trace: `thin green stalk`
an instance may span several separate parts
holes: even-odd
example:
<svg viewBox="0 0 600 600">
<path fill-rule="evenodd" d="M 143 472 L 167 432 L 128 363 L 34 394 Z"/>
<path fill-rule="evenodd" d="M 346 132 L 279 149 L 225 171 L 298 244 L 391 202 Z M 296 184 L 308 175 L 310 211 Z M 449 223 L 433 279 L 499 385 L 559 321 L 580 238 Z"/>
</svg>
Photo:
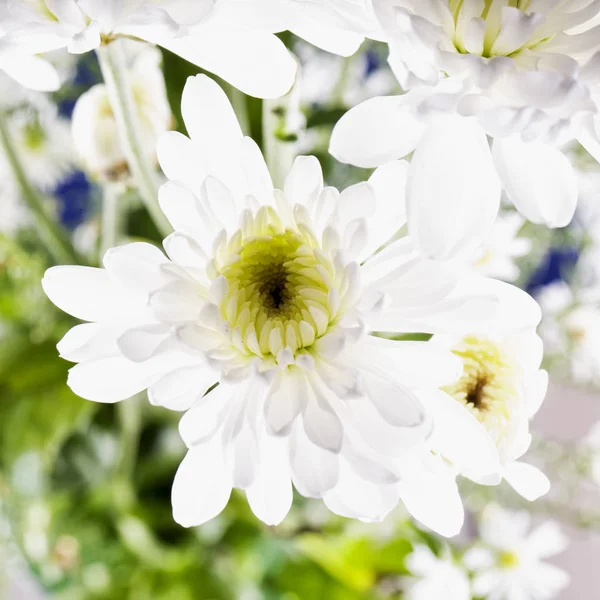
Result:
<svg viewBox="0 0 600 600">
<path fill-rule="evenodd" d="M 57 264 L 79 264 L 81 261 L 71 242 L 67 233 L 49 214 L 44 204 L 44 200 L 30 182 L 20 156 L 11 139 L 5 120 L 5 115 L 0 114 L 0 142 L 20 188 L 24 200 L 36 221 L 41 237 L 49 252 Z"/>
<path fill-rule="evenodd" d="M 158 193 L 159 181 L 154 166 L 148 159 L 141 136 L 139 118 L 135 103 L 123 50 L 120 40 L 116 40 L 97 50 L 100 65 L 110 102 L 117 124 L 120 142 L 139 193 L 151 217 L 162 235 L 166 236 L 173 231 L 158 203 Z"/>
<path fill-rule="evenodd" d="M 139 446 L 139 441 L 142 424 L 142 411 L 144 399 L 144 394 L 139 394 L 127 400 L 122 402 L 117 405 L 117 412 L 121 433 L 121 449 L 119 462 L 117 468 L 117 478 L 123 482 L 130 482 L 137 461 Z"/>
<path fill-rule="evenodd" d="M 104 186 L 104 191 L 101 228 L 100 261 L 107 250 L 116 246 L 119 242 L 121 237 L 122 219 L 121 201 L 124 190 L 122 183 L 118 182 L 111 182 Z"/>
</svg>

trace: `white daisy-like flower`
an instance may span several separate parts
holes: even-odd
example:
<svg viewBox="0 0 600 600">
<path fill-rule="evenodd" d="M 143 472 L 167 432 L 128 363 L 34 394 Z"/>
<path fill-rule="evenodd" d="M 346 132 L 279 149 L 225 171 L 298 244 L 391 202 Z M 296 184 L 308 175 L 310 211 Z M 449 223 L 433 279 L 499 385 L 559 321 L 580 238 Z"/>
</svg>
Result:
<svg viewBox="0 0 600 600">
<path fill-rule="evenodd" d="M 569 585 L 569 574 L 545 560 L 563 552 L 568 547 L 568 540 L 556 523 L 548 521 L 541 524 L 530 533 L 531 517 L 525 512 L 510 513 L 494 505 L 486 507 L 480 523 L 480 545 L 468 551 L 464 557 L 464 563 L 470 570 L 474 571 L 473 590 L 474 595 L 489 600 L 551 600 Z"/>
<path fill-rule="evenodd" d="M 470 580 L 465 570 L 455 563 L 450 556 L 441 558 L 435 555 L 428 546 L 420 545 L 415 547 L 411 554 L 406 558 L 406 566 L 413 576 L 404 578 L 405 585 L 404 598 L 408 600 L 432 600 L 436 599 L 453 600 L 471 600 Z"/>
<path fill-rule="evenodd" d="M 72 53 L 83 53 L 97 48 L 119 37 L 131 37 L 160 45 L 207 70 L 215 73 L 248 94 L 263 97 L 277 97 L 288 91 L 294 80 L 296 64 L 283 43 L 272 33 L 284 29 L 283 18 L 271 9 L 269 0 L 142 0 L 133 2 L 120 0 L 64 0 L 59 2 L 48 0 L 0 0 L 0 12 L 3 16 L 2 25 L 6 33 L 6 53 L 37 54 L 65 47 Z"/>
<path fill-rule="evenodd" d="M 544 317 L 539 331 L 550 354 L 566 360 L 567 372 L 576 383 L 596 385 L 600 383 L 600 357 L 597 350 L 600 344 L 600 301 L 598 288 L 590 288 L 584 293 L 574 294 L 572 289 L 564 282 L 558 282 L 545 287 L 537 297 L 543 311 Z"/>
<path fill-rule="evenodd" d="M 474 330 L 519 290 L 505 284 L 463 274 L 446 263 L 424 258 L 411 238 L 396 241 L 374 255 L 405 223 L 402 191 L 406 185 L 407 163 L 397 161 L 377 170 L 370 180 L 340 192 L 323 186 L 321 168 L 314 157 L 298 157 L 281 191 L 274 189 L 258 145 L 244 137 L 226 95 L 210 78 L 200 76 L 187 80 L 181 110 L 191 139 L 172 131 L 159 141 L 158 156 L 168 181 L 160 190 L 160 204 L 176 231 L 163 242 L 168 258 L 156 247 L 139 242 L 110 250 L 104 257 L 104 269 L 71 266 L 51 268 L 44 277 L 44 289 L 55 305 L 88 323 L 74 327 L 58 345 L 61 356 L 78 364 L 70 370 L 68 384 L 82 398 L 115 403 L 147 388 L 152 404 L 187 410 L 179 428 L 189 450 L 175 478 L 173 497 L 175 519 L 185 525 L 196 525 L 211 519 L 225 507 L 233 487 L 244 489 L 254 512 L 267 523 L 278 523 L 288 511 L 292 497 L 291 480 L 302 495 L 323 498 L 333 511 L 367 520 L 382 519 L 402 497 L 410 506 L 432 505 L 439 497 L 422 501 L 410 484 L 415 472 L 424 479 L 422 443 L 432 426 L 445 432 L 459 452 L 475 428 L 472 452 L 481 457 L 476 419 L 466 411 L 456 411 L 452 421 L 435 419 L 434 407 L 457 404 L 437 388 L 451 384 L 460 375 L 460 363 L 451 353 L 422 342 L 394 342 L 371 334 L 376 331 L 448 333 Z M 430 479 L 418 489 L 439 490 Z M 437 394 L 437 403 L 431 405 L 425 390 Z"/>
<path fill-rule="evenodd" d="M 524 223 L 524 219 L 516 212 L 506 212 L 498 215 L 489 235 L 482 246 L 474 255 L 473 267 L 476 271 L 488 276 L 511 282 L 517 280 L 520 272 L 515 259 L 525 256 L 531 251 L 532 243 L 530 239 L 523 237 L 519 237 L 519 233 Z"/>
<path fill-rule="evenodd" d="M 6 125 L 8 133 L 31 182 L 40 189 L 48 191 L 52 190 L 74 166 L 75 160 L 69 122 L 58 115 L 57 109 L 46 100 L 37 107 L 31 106 L 14 112 L 6 118 Z"/>
<path fill-rule="evenodd" d="M 72 134 L 76 150 L 92 174 L 103 179 L 114 180 L 127 173 L 127 160 L 119 141 L 117 122 L 112 109 L 105 84 L 97 84 L 79 97 L 75 106 L 72 119 Z M 161 55 L 158 49 L 147 45 L 131 42 L 126 47 L 130 65 L 130 80 L 133 98 L 139 115 L 140 131 L 142 138 L 142 147 L 147 153 L 148 161 L 156 163 L 156 142 L 159 136 L 168 130 L 172 119 L 161 67 Z"/>
<path fill-rule="evenodd" d="M 444 348 L 450 348 L 463 364 L 463 374 L 457 382 L 444 388 L 464 409 L 474 415 L 494 444 L 498 453 L 498 470 L 483 476 L 474 476 L 470 471 L 469 456 L 462 462 L 453 464 L 458 473 L 484 484 L 497 485 L 503 478 L 520 494 L 528 500 L 532 501 L 547 493 L 550 486 L 548 479 L 538 468 L 519 460 L 530 447 L 531 441 L 529 422 L 537 412 L 545 397 L 548 383 L 548 373 L 540 368 L 543 352 L 542 342 L 534 331 L 511 335 L 472 334 L 459 338 L 448 336 L 434 336 L 433 343 L 439 343 Z M 443 457 L 444 449 L 442 443 L 437 449 Z"/>
<path fill-rule="evenodd" d="M 425 155 L 446 139 L 460 139 L 465 135 L 480 147 L 481 157 L 470 165 L 474 172 L 481 161 L 493 159 L 494 166 L 511 201 L 527 219 L 553 227 L 564 227 L 572 219 L 577 199 L 577 179 L 572 166 L 558 146 L 577 138 L 600 160 L 600 154 L 597 92 L 600 88 L 599 37 L 597 27 L 577 34 L 572 29 L 586 25 L 600 10 L 595 0 L 555 2 L 528 2 L 508 3 L 502 0 L 464 2 L 439 0 L 431 3 L 414 0 L 399 3 L 392 0 L 373 0 L 390 49 L 390 64 L 404 89 L 413 88 L 403 96 L 372 99 L 351 110 L 337 125 L 331 143 L 331 152 L 341 161 L 365 167 L 376 166 L 416 151 L 417 155 Z M 486 134 L 493 138 L 492 152 L 473 139 L 474 128 L 482 139 Z M 445 159 L 455 163 L 468 160 L 458 151 Z"/>
</svg>

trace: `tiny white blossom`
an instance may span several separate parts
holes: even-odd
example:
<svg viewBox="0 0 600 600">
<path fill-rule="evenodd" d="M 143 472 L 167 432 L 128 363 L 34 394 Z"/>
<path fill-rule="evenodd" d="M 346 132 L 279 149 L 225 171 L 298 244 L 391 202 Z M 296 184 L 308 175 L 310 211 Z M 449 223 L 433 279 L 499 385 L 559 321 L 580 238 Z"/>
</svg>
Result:
<svg viewBox="0 0 600 600">
<path fill-rule="evenodd" d="M 404 599 L 409 600 L 432 600 L 436 599 L 453 600 L 471 600 L 470 581 L 466 572 L 448 556 L 441 558 L 436 556 L 428 546 L 418 545 L 406 559 L 406 565 L 412 576 L 404 579 L 405 583 Z"/>
<path fill-rule="evenodd" d="M 465 554 L 463 563 L 474 572 L 473 595 L 490 600 L 551 600 L 569 585 L 569 574 L 544 560 L 564 551 L 569 542 L 556 523 L 547 521 L 538 526 L 528 533 L 531 522 L 530 516 L 524 512 L 513 513 L 505 511 L 498 506 L 490 505 L 484 512 L 480 525 L 480 543 Z"/>
<path fill-rule="evenodd" d="M 72 119 L 72 134 L 76 150 L 92 174 L 102 179 L 115 180 L 127 172 L 127 160 L 119 142 L 118 127 L 110 102 L 108 92 L 104 84 L 97 84 L 79 97 L 75 106 Z M 142 146 L 147 153 L 150 162 L 156 162 L 156 143 L 159 136 L 168 130 L 172 119 L 161 67 L 161 55 L 157 48 L 131 42 L 126 47 L 130 65 L 130 79 L 133 97 L 139 117 L 140 129 L 143 141 Z"/>
</svg>

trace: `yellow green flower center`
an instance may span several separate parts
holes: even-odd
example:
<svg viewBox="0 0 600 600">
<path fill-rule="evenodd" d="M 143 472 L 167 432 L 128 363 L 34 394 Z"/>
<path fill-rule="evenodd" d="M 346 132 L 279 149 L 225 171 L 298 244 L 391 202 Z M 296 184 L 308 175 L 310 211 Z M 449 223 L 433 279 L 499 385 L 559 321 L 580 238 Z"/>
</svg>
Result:
<svg viewBox="0 0 600 600">
<path fill-rule="evenodd" d="M 503 551 L 499 553 L 498 560 L 498 564 L 500 568 L 507 569 L 514 569 L 518 567 L 520 563 L 520 558 L 516 553 L 509 551 Z"/>
<path fill-rule="evenodd" d="M 471 336 L 465 338 L 453 349 L 453 353 L 461 359 L 463 364 L 463 374 L 457 383 L 443 389 L 471 411 L 490 433 L 501 435 L 510 421 L 513 406 L 518 402 L 518 394 L 515 382 L 515 366 L 506 352 L 494 342 L 486 338 Z"/>
<path fill-rule="evenodd" d="M 37 119 L 27 122 L 23 127 L 22 132 L 23 142 L 27 149 L 34 152 L 39 151 L 43 148 L 46 141 L 46 134 L 44 130 Z"/>
<path fill-rule="evenodd" d="M 300 225 L 285 228 L 275 210 L 263 206 L 255 216 L 246 215 L 244 226 L 217 248 L 213 277 L 223 276 L 227 282 L 227 292 L 221 304 L 221 315 L 230 328 L 232 342 L 245 354 L 278 359 L 282 350 L 289 349 L 292 355 L 300 350 L 310 348 L 318 338 L 322 337 L 336 320 L 340 296 L 334 263 L 321 250 L 318 242 L 307 227 Z"/>
<path fill-rule="evenodd" d="M 448 0 L 450 10 L 454 17 L 454 30 L 451 35 L 454 44 L 458 52 L 465 54 L 474 54 L 489 58 L 496 56 L 508 56 L 515 57 L 525 50 L 532 49 L 553 36 L 543 35 L 538 35 L 532 31 L 531 37 L 516 48 L 513 40 L 508 41 L 503 35 L 502 30 L 503 8 L 508 7 L 515 8 L 529 15 L 531 0 L 486 0 L 480 13 L 474 12 L 471 0 Z"/>
</svg>

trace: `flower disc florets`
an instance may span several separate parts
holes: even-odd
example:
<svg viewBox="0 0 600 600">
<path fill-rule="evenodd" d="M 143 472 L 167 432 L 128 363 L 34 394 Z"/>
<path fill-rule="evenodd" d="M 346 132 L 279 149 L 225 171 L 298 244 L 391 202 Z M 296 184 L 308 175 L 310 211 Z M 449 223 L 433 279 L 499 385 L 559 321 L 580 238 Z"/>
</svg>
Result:
<svg viewBox="0 0 600 600">
<path fill-rule="evenodd" d="M 247 212 L 243 227 L 217 246 L 209 274 L 213 278 L 224 277 L 227 283 L 227 291 L 220 305 L 221 316 L 229 324 L 232 341 L 241 352 L 264 358 L 283 359 L 281 352 L 287 349 L 292 356 L 302 349 L 309 350 L 316 340 L 324 335 L 335 321 L 340 304 L 340 290 L 338 286 L 343 283 L 336 275 L 336 269 L 331 259 L 323 253 L 316 238 L 306 226 L 300 225 L 293 229 L 285 228 L 275 210 L 270 207 L 262 207 L 254 217 Z"/>
<path fill-rule="evenodd" d="M 453 353 L 461 359 L 463 366 L 463 375 L 456 384 L 446 387 L 445 390 L 474 414 L 479 421 L 485 426 L 489 433 L 499 438 L 505 434 L 515 410 L 519 410 L 520 402 L 517 379 L 519 375 L 519 367 L 514 363 L 514 359 L 499 345 L 486 337 L 468 336 L 453 348 Z"/>
</svg>

